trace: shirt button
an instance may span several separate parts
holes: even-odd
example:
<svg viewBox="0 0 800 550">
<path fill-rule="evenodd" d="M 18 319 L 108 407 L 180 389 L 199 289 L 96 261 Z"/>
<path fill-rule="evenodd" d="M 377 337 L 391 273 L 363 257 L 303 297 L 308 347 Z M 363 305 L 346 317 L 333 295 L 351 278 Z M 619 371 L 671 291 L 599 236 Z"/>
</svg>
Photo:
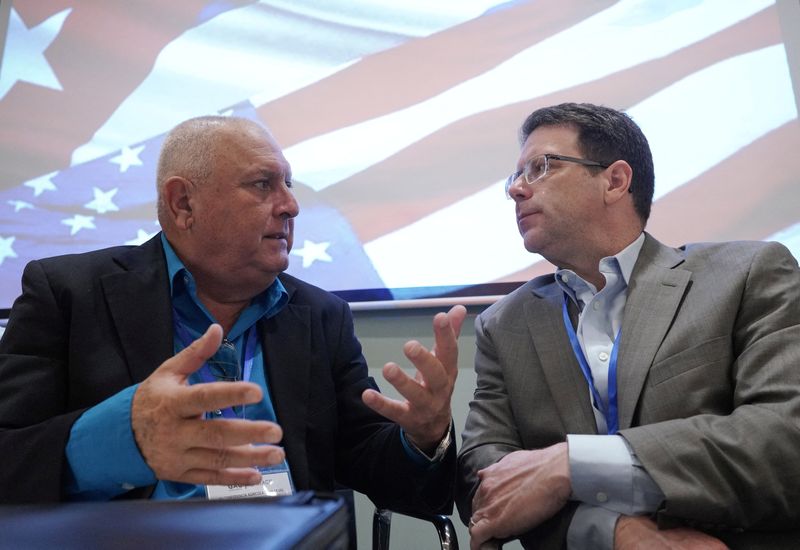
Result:
<svg viewBox="0 0 800 550">
<path fill-rule="evenodd" d="M 604 362 L 608 360 L 609 358 L 609 354 L 607 353 L 608 352 L 602 351 L 598 353 L 598 358 L 599 360 Z"/>
<path fill-rule="evenodd" d="M 567 283 L 569 282 L 569 276 L 566 274 L 562 274 L 561 277 L 562 282 Z"/>
<path fill-rule="evenodd" d="M 596 497 L 597 502 L 604 503 L 608 501 L 608 497 L 606 493 L 602 492 L 597 492 Z"/>
<path fill-rule="evenodd" d="M 592 306 L 594 310 L 599 310 L 602 306 L 602 301 L 594 301 Z"/>
</svg>

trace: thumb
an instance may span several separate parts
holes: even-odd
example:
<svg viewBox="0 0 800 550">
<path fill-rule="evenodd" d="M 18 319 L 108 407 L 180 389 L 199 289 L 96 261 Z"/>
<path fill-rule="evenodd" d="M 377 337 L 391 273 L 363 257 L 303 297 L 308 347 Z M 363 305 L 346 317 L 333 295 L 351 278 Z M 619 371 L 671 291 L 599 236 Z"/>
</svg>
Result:
<svg viewBox="0 0 800 550">
<path fill-rule="evenodd" d="M 161 371 L 187 377 L 199 369 L 218 349 L 222 341 L 222 327 L 218 324 L 214 323 L 209 326 L 205 333 L 177 354 L 162 364 L 158 370 Z"/>
</svg>

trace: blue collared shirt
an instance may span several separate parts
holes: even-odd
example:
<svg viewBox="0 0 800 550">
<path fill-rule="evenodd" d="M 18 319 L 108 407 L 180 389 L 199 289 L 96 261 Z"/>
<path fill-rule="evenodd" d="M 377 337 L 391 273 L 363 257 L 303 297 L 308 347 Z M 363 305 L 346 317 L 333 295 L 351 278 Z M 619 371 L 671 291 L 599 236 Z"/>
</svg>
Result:
<svg viewBox="0 0 800 550">
<path fill-rule="evenodd" d="M 154 474 L 141 456 L 132 433 L 130 413 L 132 397 L 138 385 L 133 385 L 86 411 L 73 425 L 66 449 L 67 462 L 70 470 L 67 476 L 67 493 L 73 500 L 93 500 L 108 499 L 136 487 L 150 485 L 157 482 Z M 193 339 L 199 337 L 215 320 L 197 297 L 195 281 L 162 233 L 161 237 L 167 263 L 172 304 L 185 323 L 185 327 Z M 274 283 L 250 302 L 225 337 L 243 354 L 247 330 L 255 330 L 259 319 L 273 317 L 287 304 L 289 294 L 277 278 Z M 265 375 L 263 349 L 258 338 L 252 368 L 251 381 L 261 386 L 264 397 L 260 403 L 247 406 L 244 411 L 245 417 L 276 421 Z M 204 488 L 193 485 L 163 481 L 158 482 L 152 498 L 186 498 L 204 495 Z M 174 335 L 174 350 L 177 354 L 185 345 Z M 190 383 L 201 383 L 199 375 L 193 374 L 189 379 Z"/>
</svg>

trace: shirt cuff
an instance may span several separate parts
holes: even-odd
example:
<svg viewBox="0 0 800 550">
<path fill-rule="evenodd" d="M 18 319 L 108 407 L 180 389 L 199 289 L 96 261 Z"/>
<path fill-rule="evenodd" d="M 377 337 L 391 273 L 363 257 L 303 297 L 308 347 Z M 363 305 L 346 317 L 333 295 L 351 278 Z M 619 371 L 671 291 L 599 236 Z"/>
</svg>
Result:
<svg viewBox="0 0 800 550">
<path fill-rule="evenodd" d="M 622 437 L 615 435 L 568 435 L 570 474 L 572 486 L 572 499 L 625 514 L 633 514 L 633 459 L 626 443 Z"/>
<path fill-rule="evenodd" d="M 584 504 L 580 504 L 573 515 L 567 534 L 567 550 L 582 550 L 588 548 L 599 550 L 613 550 L 616 523 L 621 514 L 604 508 Z"/>
<path fill-rule="evenodd" d="M 401 441 L 407 455 L 418 465 L 431 467 L 439 464 L 447 453 L 452 441 L 453 422 L 452 417 L 450 424 L 444 436 L 438 445 L 432 457 L 428 455 L 420 449 L 407 438 L 404 430 L 401 427 Z"/>
<path fill-rule="evenodd" d="M 84 412 L 73 425 L 65 451 L 70 473 L 67 477 L 67 494 L 74 500 L 97 499 L 108 499 L 136 487 L 149 485 L 157 482 L 154 473 L 147 465 L 136 444 L 131 425 L 131 403 L 138 384 L 125 389 Z"/>
<path fill-rule="evenodd" d="M 666 497 L 656 483 L 640 462 L 626 440 L 619 435 L 568 435 L 570 468 L 572 487 L 572 499 L 596 506 L 600 506 L 627 515 L 640 515 L 656 512 Z"/>
</svg>

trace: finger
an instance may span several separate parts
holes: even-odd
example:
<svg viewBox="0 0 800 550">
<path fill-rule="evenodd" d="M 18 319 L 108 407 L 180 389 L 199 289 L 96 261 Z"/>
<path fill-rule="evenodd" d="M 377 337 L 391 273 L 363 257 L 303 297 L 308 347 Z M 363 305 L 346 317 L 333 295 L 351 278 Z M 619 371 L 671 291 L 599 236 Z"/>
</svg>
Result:
<svg viewBox="0 0 800 550">
<path fill-rule="evenodd" d="M 174 356 L 165 362 L 159 367 L 158 371 L 164 371 L 185 376 L 187 376 L 198 370 L 205 362 L 210 357 L 216 352 L 220 345 L 222 340 L 222 327 L 215 323 L 210 325 L 204 334 Z"/>
<path fill-rule="evenodd" d="M 441 313 L 437 314 L 434 319 L 434 336 L 435 340 L 434 351 L 435 355 L 444 367 L 445 373 L 452 378 L 457 374 L 458 348 L 457 340 L 466 314 L 466 309 L 461 306 L 454 306 L 447 314 Z"/>
<path fill-rule="evenodd" d="M 251 444 L 275 444 L 280 442 L 282 438 L 282 429 L 275 423 L 263 420 L 224 419 L 205 420 L 200 419 L 184 423 L 176 432 L 177 445 L 184 449 L 200 448 L 221 449 L 229 447 Z"/>
<path fill-rule="evenodd" d="M 265 467 L 280 464 L 285 458 L 285 453 L 283 449 L 274 445 L 242 445 L 218 449 L 202 448 L 192 448 L 182 458 L 183 466 L 188 469 L 219 469 Z"/>
<path fill-rule="evenodd" d="M 453 331 L 454 335 L 458 338 L 466 316 L 467 312 L 466 308 L 462 305 L 455 305 L 448 311 L 447 316 Z"/>
<path fill-rule="evenodd" d="M 192 469 L 187 471 L 179 477 L 181 479 L 170 480 L 197 485 L 236 485 L 251 486 L 261 483 L 261 475 L 258 470 L 251 468 L 230 468 L 232 469 L 220 470 Z"/>
<path fill-rule="evenodd" d="M 213 411 L 241 405 L 251 404 L 260 402 L 263 397 L 262 389 L 255 383 L 240 381 L 238 382 L 214 382 L 194 384 L 185 388 L 181 388 L 181 392 L 175 394 L 175 411 L 184 418 L 192 418 L 209 411 Z"/>
<path fill-rule="evenodd" d="M 471 549 L 480 550 L 481 546 L 487 541 L 492 538 L 493 534 L 491 531 L 491 524 L 487 518 L 480 518 L 473 524 L 469 531 L 471 539 L 470 543 Z"/>
<path fill-rule="evenodd" d="M 409 341 L 404 346 L 404 353 L 417 369 L 418 375 L 416 380 L 402 380 L 398 377 L 399 384 L 395 382 L 386 375 L 386 366 L 384 370 L 385 376 L 403 396 L 416 402 L 420 400 L 428 401 L 431 393 L 438 394 L 443 391 L 449 396 L 452 391 L 454 376 L 449 375 L 441 360 L 437 356 L 425 349 L 422 345 L 415 341 Z M 424 381 L 424 386 L 419 383 Z M 455 363 L 452 368 L 455 370 Z"/>
<path fill-rule="evenodd" d="M 362 394 L 362 399 L 365 404 L 377 413 L 398 424 L 403 425 L 406 417 L 410 411 L 407 403 L 403 403 L 388 397 L 372 389 L 367 389 Z"/>
</svg>

